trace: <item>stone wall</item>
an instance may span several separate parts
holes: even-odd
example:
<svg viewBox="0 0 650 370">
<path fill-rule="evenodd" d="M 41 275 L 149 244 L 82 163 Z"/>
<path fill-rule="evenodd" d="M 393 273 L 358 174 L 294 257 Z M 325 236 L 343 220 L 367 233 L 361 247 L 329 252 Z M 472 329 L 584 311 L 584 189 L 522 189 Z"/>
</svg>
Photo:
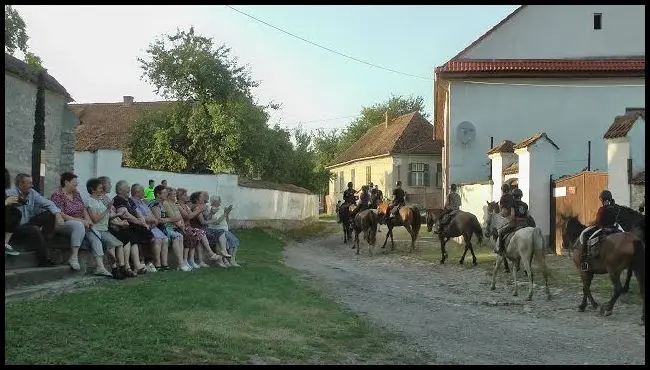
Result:
<svg viewBox="0 0 650 370">
<path fill-rule="evenodd" d="M 630 201 L 630 207 L 635 210 L 639 210 L 638 209 L 645 196 L 645 185 L 630 185 L 631 190 Z"/>
<path fill-rule="evenodd" d="M 34 114 L 35 110 L 37 88 L 35 84 L 26 81 L 11 74 L 5 73 L 5 165 L 13 177 L 20 172 L 31 174 L 31 167 L 33 132 L 35 120 Z M 67 106 L 65 96 L 46 90 L 45 99 L 45 133 L 46 139 L 45 156 L 46 170 L 44 194 L 49 195 L 55 190 L 59 183 L 60 173 L 73 170 L 74 156 L 74 130 L 77 120 Z"/>
</svg>

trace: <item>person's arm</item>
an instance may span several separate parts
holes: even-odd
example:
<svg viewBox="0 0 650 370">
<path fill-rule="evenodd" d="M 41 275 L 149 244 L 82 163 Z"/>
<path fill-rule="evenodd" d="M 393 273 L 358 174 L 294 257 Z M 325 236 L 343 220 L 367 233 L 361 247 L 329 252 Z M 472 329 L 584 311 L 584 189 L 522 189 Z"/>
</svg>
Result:
<svg viewBox="0 0 650 370">
<path fill-rule="evenodd" d="M 43 208 L 50 212 L 50 213 L 54 214 L 60 224 L 64 221 L 61 210 L 57 206 L 55 203 L 39 194 L 35 192 L 34 197 L 34 206 L 39 208 Z"/>
<path fill-rule="evenodd" d="M 153 214 L 157 221 L 157 224 L 173 223 L 174 221 L 170 218 L 163 218 L 161 215 L 161 205 L 159 204 L 151 208 Z"/>
<path fill-rule="evenodd" d="M 600 228 L 602 228 L 602 222 L 603 214 L 604 212 L 603 207 L 600 207 L 597 212 L 596 217 L 594 224 Z"/>
<path fill-rule="evenodd" d="M 97 223 L 101 221 L 106 215 L 110 215 L 111 211 L 111 207 L 107 207 L 102 213 L 98 212 L 94 209 L 89 207 L 87 207 L 87 211 L 86 211 L 89 216 L 90 220 L 94 223 Z"/>
</svg>

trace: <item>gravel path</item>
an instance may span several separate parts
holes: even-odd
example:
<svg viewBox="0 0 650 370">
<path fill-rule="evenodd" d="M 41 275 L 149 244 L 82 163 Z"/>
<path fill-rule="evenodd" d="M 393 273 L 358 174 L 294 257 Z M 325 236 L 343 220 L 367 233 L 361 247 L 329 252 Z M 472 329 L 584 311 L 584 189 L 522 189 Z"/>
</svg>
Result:
<svg viewBox="0 0 650 370">
<path fill-rule="evenodd" d="M 602 318 L 590 306 L 583 314 L 576 311 L 582 292 L 562 290 L 551 286 L 553 300 L 547 301 L 541 287 L 537 287 L 532 302 L 524 302 L 528 285 L 521 274 L 519 297 L 512 297 L 511 287 L 498 280 L 496 291 L 489 291 L 489 278 L 482 268 L 467 269 L 452 263 L 441 265 L 394 254 L 384 255 L 378 247 L 374 257 L 369 257 L 365 243 L 361 241 L 362 255 L 354 256 L 355 251 L 343 243 L 339 234 L 329 237 L 288 245 L 285 251 L 285 264 L 315 279 L 330 297 L 381 326 L 404 334 L 414 346 L 435 356 L 438 363 L 467 364 L 645 364 L 645 327 L 640 325 L 640 306 L 617 302 L 612 317 Z M 407 248 L 405 230 L 401 227 L 395 234 L 397 248 Z M 425 231 L 420 237 L 422 249 L 434 242 Z M 383 242 L 383 232 L 377 236 Z"/>
</svg>

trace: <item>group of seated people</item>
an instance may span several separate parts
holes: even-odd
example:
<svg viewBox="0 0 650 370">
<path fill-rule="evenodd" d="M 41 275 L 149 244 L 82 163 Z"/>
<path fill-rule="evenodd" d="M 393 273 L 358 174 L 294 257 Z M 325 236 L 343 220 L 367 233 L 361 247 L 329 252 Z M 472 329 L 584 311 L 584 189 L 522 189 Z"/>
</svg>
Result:
<svg viewBox="0 0 650 370">
<path fill-rule="evenodd" d="M 147 188 L 137 183 L 130 185 L 124 179 L 115 183 L 115 196 L 110 196 L 111 180 L 107 177 L 93 178 L 86 182 L 87 197 L 78 192 L 78 177 L 71 172 L 62 173 L 60 180 L 60 187 L 47 199 L 33 189 L 31 176 L 23 173 L 17 175 L 13 187 L 9 172 L 5 168 L 5 255 L 16 255 L 20 253 L 13 248 L 12 243 L 21 239 L 34 246 L 41 267 L 54 266 L 47 247 L 55 234 L 69 235 L 71 252 L 68 263 L 73 270 L 81 270 L 78 254 L 83 242 L 87 243 L 95 258 L 95 275 L 121 279 L 146 273 L 169 270 L 169 249 L 180 263 L 175 268 L 184 272 L 211 266 L 209 262 L 218 267 L 240 267 L 235 258 L 239 245 L 239 240 L 228 228 L 229 215 L 233 206 L 222 207 L 219 196 L 210 197 L 206 191 L 190 193 L 185 189 L 168 187 L 165 180 L 157 187 L 152 179 Z M 104 264 L 104 251 L 109 256 L 110 272 Z"/>
</svg>

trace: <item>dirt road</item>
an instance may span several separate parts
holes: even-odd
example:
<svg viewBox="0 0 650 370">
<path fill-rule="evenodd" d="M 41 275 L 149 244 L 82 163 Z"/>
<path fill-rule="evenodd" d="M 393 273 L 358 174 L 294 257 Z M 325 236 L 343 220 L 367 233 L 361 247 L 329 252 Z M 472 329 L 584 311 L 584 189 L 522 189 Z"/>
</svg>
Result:
<svg viewBox="0 0 650 370">
<path fill-rule="evenodd" d="M 645 364 L 645 328 L 640 325 L 640 306 L 618 302 L 611 317 L 603 318 L 589 306 L 583 314 L 576 311 L 582 292 L 564 290 L 551 286 L 552 300 L 547 302 L 541 286 L 536 288 L 532 303 L 524 301 L 528 287 L 522 272 L 518 297 L 512 297 L 509 277 L 501 275 L 495 291 L 489 291 L 489 279 L 485 270 L 479 267 L 468 269 L 457 265 L 455 260 L 443 265 L 425 262 L 416 258 L 394 254 L 384 255 L 378 246 L 374 257 L 370 258 L 362 240 L 362 255 L 356 257 L 349 245 L 344 245 L 338 233 L 329 237 L 286 246 L 285 263 L 313 278 L 330 297 L 382 327 L 402 333 L 417 347 L 435 356 L 437 363 L 469 364 Z M 407 248 L 406 232 L 401 228 L 395 233 L 398 249 Z M 430 248 L 433 242 L 431 235 L 423 231 L 418 248 Z M 600 302 L 605 302 L 605 297 L 594 296 Z M 377 236 L 383 242 L 383 233 Z"/>
</svg>

